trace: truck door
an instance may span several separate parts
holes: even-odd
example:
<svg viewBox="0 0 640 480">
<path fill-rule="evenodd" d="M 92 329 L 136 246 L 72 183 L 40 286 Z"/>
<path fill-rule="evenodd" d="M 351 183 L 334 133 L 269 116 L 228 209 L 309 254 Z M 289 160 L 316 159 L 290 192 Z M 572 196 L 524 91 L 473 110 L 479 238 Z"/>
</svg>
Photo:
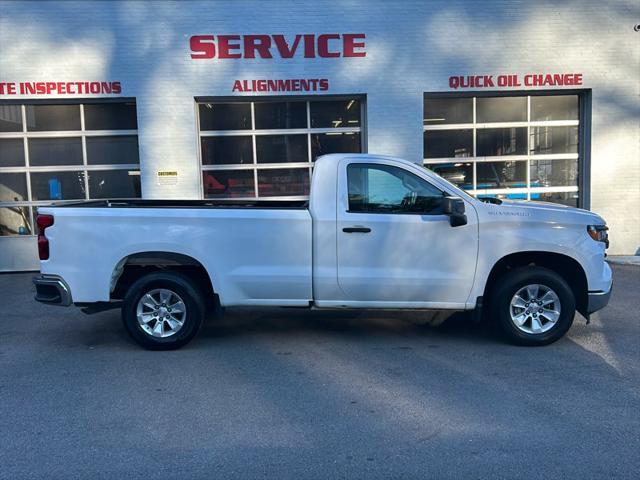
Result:
<svg viewBox="0 0 640 480">
<path fill-rule="evenodd" d="M 400 163 L 368 163 L 364 160 L 344 159 L 338 168 L 337 237 L 337 257 L 338 283 L 345 296 L 345 304 L 353 301 L 353 306 L 457 308 L 463 307 L 471 290 L 474 278 L 478 245 L 478 229 L 476 211 L 470 203 L 466 204 L 468 224 L 452 228 L 448 215 L 442 213 L 442 197 L 448 194 L 430 183 L 415 171 L 410 171 Z"/>
</svg>

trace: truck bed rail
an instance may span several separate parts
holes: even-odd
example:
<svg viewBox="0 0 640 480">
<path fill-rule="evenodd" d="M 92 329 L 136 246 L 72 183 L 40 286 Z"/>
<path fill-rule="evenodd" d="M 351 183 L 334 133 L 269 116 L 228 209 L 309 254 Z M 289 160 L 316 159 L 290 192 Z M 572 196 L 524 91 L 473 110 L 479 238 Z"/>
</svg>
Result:
<svg viewBox="0 0 640 480">
<path fill-rule="evenodd" d="M 308 200 L 267 200 L 249 199 L 245 200 L 237 199 L 181 200 L 162 200 L 140 199 L 106 199 L 100 200 L 61 202 L 53 203 L 51 207 L 72 208 L 182 208 L 186 209 L 203 208 L 244 208 L 267 209 L 304 209 L 308 208 Z"/>
</svg>

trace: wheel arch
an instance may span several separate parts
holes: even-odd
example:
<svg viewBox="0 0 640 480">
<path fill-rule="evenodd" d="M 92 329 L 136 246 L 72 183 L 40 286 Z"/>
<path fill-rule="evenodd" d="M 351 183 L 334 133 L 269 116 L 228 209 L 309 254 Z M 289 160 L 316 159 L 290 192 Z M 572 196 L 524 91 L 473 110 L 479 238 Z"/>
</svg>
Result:
<svg viewBox="0 0 640 480">
<path fill-rule="evenodd" d="M 112 271 L 110 283 L 110 299 L 122 299 L 131 285 L 142 276 L 157 271 L 177 271 L 195 281 L 207 299 L 219 303 L 211 275 L 201 262 L 189 255 L 181 253 L 166 251 L 140 251 L 125 256 L 118 261 Z"/>
<path fill-rule="evenodd" d="M 546 268 L 560 275 L 571 287 L 576 303 L 576 309 L 585 316 L 588 303 L 588 286 L 586 273 L 580 263 L 569 255 L 559 253 L 543 251 L 521 251 L 508 254 L 498 260 L 491 269 L 484 288 L 484 299 L 490 299 L 492 290 L 499 278 L 512 269 L 532 265 Z"/>
</svg>

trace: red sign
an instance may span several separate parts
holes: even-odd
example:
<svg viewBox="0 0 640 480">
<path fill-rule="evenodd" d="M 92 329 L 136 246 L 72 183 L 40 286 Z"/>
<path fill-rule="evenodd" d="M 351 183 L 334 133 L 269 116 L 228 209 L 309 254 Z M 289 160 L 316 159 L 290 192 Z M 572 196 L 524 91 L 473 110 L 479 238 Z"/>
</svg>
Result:
<svg viewBox="0 0 640 480">
<path fill-rule="evenodd" d="M 263 34 L 241 35 L 195 35 L 190 38 L 191 59 L 211 59 L 215 58 L 224 59 L 253 59 L 257 58 L 270 59 L 276 56 L 285 59 L 296 57 L 313 58 L 365 57 L 365 34 L 341 33 L 329 33 L 325 34 L 298 34 L 288 39 L 282 34 L 269 35 Z"/>
<path fill-rule="evenodd" d="M 466 88 L 480 88 L 509 87 L 513 88 L 522 87 L 570 86 L 581 86 L 583 83 L 582 73 L 544 74 L 536 73 L 538 74 L 526 74 L 521 77 L 517 74 L 481 75 L 453 76 L 449 77 L 449 87 L 453 89 Z"/>
<path fill-rule="evenodd" d="M 68 95 L 107 94 L 120 94 L 122 91 L 121 82 L 117 81 L 110 82 L 93 81 L 95 82 L 83 81 L 60 82 L 40 81 L 35 82 L 0 82 L 0 95 L 49 95 L 53 94 Z"/>
<path fill-rule="evenodd" d="M 302 92 L 325 91 L 329 90 L 329 80 L 325 78 L 319 79 L 315 78 L 309 79 L 267 79 L 235 80 L 233 85 L 232 92 Z"/>
</svg>

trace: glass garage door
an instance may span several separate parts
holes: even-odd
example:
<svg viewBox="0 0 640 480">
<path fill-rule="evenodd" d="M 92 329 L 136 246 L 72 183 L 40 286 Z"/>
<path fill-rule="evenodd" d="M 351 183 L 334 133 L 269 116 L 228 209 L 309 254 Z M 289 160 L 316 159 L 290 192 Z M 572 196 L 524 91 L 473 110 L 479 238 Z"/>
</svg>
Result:
<svg viewBox="0 0 640 480">
<path fill-rule="evenodd" d="M 36 208 L 57 201 L 125 197 L 140 197 L 140 187 L 136 106 L 132 100 L 119 102 L 70 104 L 0 104 L 0 237 L 34 235 L 34 217 Z"/>
<path fill-rule="evenodd" d="M 289 99 L 242 101 L 203 101 L 198 103 L 199 135 L 204 198 L 238 198 L 303 199 L 308 197 L 312 167 L 317 156 L 332 153 L 358 153 L 362 151 L 362 122 L 364 103 L 360 98 L 333 98 L 307 100 Z"/>
<path fill-rule="evenodd" d="M 547 201 L 576 206 L 580 204 L 579 179 L 581 160 L 579 148 L 579 95 L 556 94 L 552 95 L 461 97 L 457 96 L 437 97 L 424 96 L 424 165 L 475 196 Z"/>
</svg>

